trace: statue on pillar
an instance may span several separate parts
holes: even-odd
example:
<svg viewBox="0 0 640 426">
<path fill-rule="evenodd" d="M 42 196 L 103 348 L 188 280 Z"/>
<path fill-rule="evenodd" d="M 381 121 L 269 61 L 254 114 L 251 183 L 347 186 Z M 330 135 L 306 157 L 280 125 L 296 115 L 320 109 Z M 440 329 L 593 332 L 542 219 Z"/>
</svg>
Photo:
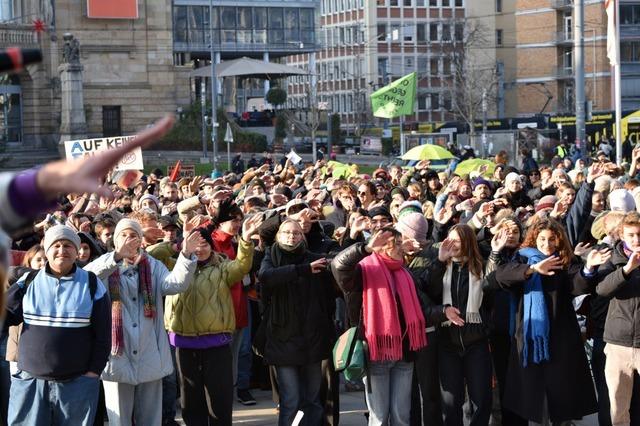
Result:
<svg viewBox="0 0 640 426">
<path fill-rule="evenodd" d="M 78 40 L 74 38 L 73 34 L 69 33 L 65 33 L 63 36 L 64 41 L 63 54 L 63 58 L 62 62 L 72 64 L 80 64 L 80 44 Z"/>
</svg>

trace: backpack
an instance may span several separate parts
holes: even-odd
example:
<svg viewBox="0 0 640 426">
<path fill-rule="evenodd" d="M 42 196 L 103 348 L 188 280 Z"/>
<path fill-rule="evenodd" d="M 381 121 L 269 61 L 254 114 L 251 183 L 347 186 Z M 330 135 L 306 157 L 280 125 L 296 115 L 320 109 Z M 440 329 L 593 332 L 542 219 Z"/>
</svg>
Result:
<svg viewBox="0 0 640 426">
<path fill-rule="evenodd" d="M 93 272 L 87 271 L 89 278 L 89 286 L 90 296 L 93 303 L 97 289 L 97 276 Z M 25 291 L 35 278 L 40 271 L 41 270 L 31 270 L 27 275 L 24 282 Z"/>
</svg>

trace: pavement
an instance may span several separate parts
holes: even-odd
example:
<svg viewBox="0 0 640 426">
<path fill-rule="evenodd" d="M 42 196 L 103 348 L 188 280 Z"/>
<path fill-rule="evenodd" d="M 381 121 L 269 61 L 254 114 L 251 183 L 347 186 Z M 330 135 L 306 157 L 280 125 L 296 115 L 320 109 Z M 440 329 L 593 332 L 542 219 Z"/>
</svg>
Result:
<svg viewBox="0 0 640 426">
<path fill-rule="evenodd" d="M 257 401 L 257 405 L 245 407 L 237 402 L 234 403 L 233 424 L 259 426 L 272 426 L 277 424 L 277 411 L 271 397 L 271 391 L 266 391 L 252 390 L 253 395 Z M 363 392 L 346 392 L 342 391 L 340 395 L 340 426 L 363 426 L 367 424 L 364 415 L 366 411 L 366 405 Z M 597 415 L 592 415 L 579 421 L 574 421 L 573 426 L 598 426 Z M 467 420 L 464 425 L 468 425 Z"/>
</svg>

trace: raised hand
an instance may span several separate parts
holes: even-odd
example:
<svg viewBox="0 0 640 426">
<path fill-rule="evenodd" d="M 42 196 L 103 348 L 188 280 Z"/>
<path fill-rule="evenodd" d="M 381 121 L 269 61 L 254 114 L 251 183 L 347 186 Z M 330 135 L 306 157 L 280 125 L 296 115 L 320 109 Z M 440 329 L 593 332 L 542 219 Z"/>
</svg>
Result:
<svg viewBox="0 0 640 426">
<path fill-rule="evenodd" d="M 624 274 L 628 275 L 634 270 L 640 266 L 640 252 L 633 252 L 629 258 L 627 263 L 623 268 Z"/>
<path fill-rule="evenodd" d="M 605 263 L 611 258 L 612 254 L 612 250 L 609 248 L 605 248 L 600 250 L 593 250 L 588 254 L 586 265 L 588 269 L 592 269 L 597 266 L 603 265 Z"/>
<path fill-rule="evenodd" d="M 190 257 L 195 251 L 199 245 L 205 241 L 202 237 L 199 232 L 191 232 L 186 239 L 184 239 L 182 248 L 182 252 L 185 257 Z"/>
<path fill-rule="evenodd" d="M 446 262 L 454 256 L 455 252 L 455 242 L 447 237 L 441 244 L 439 248 L 438 255 L 438 259 L 442 262 Z"/>
<path fill-rule="evenodd" d="M 420 244 L 417 240 L 413 239 L 405 239 L 402 243 L 402 249 L 404 253 L 414 253 L 418 252 L 421 248 Z"/>
<path fill-rule="evenodd" d="M 199 192 L 200 185 L 201 185 L 204 180 L 205 179 L 201 176 L 195 176 L 191 182 L 188 185 L 187 193 L 183 194 L 185 198 L 193 196 Z"/>
<path fill-rule="evenodd" d="M 383 230 L 379 230 L 371 237 L 366 247 L 366 250 L 371 253 L 372 252 L 379 252 L 383 250 L 394 237 L 392 233 L 388 231 Z"/>
<path fill-rule="evenodd" d="M 206 222 L 209 220 L 209 219 L 202 215 L 197 215 L 192 218 L 184 222 L 183 227 L 183 234 L 186 235 L 190 233 L 195 229 L 201 226 Z"/>
<path fill-rule="evenodd" d="M 561 199 L 556 202 L 552 211 L 550 212 L 550 216 L 553 218 L 559 218 L 564 216 L 567 212 L 569 208 L 569 204 L 565 199 Z"/>
<path fill-rule="evenodd" d="M 491 247 L 493 252 L 499 252 L 503 250 L 507 243 L 509 238 L 508 230 L 504 227 L 495 235 L 494 235 L 491 241 Z"/>
<path fill-rule="evenodd" d="M 591 183 L 597 178 L 607 173 L 606 165 L 603 163 L 595 163 L 590 167 L 589 168 L 587 178 L 587 183 Z"/>
<path fill-rule="evenodd" d="M 350 237 L 355 240 L 359 234 L 364 231 L 370 229 L 371 224 L 369 217 L 365 216 L 358 216 L 353 222 L 350 228 Z"/>
<path fill-rule="evenodd" d="M 140 247 L 141 242 L 139 238 L 135 237 L 136 238 L 128 238 L 119 248 L 114 251 L 114 258 L 117 262 L 122 259 L 131 259 L 137 255 Z"/>
<path fill-rule="evenodd" d="M 449 222 L 452 218 L 454 213 L 452 209 L 447 208 L 443 208 L 437 212 L 434 218 L 437 222 L 441 224 L 445 224 Z"/>
<path fill-rule="evenodd" d="M 245 242 L 249 242 L 252 236 L 257 233 L 259 227 L 263 221 L 263 214 L 257 214 L 252 217 L 246 220 L 245 221 L 242 226 L 242 238 Z"/>
<path fill-rule="evenodd" d="M 550 276 L 555 275 L 555 270 L 562 269 L 562 263 L 561 259 L 557 256 L 553 255 L 535 264 L 530 266 L 531 270 L 540 274 Z"/>
<path fill-rule="evenodd" d="M 315 274 L 319 273 L 325 270 L 327 266 L 327 260 L 326 258 L 322 258 L 314 261 L 310 263 L 311 271 L 314 275 Z"/>
<path fill-rule="evenodd" d="M 574 255 L 580 257 L 587 253 L 591 248 L 593 244 L 580 242 L 575 246 L 574 251 Z"/>
<path fill-rule="evenodd" d="M 95 193 L 99 196 L 111 197 L 112 193 L 108 185 L 102 185 L 102 181 L 109 171 L 117 165 L 121 158 L 137 148 L 145 148 L 165 135 L 173 125 L 175 117 L 168 115 L 149 128 L 139 133 L 133 140 L 114 149 L 99 152 L 95 155 L 72 161 L 61 160 L 49 163 L 42 167 L 36 174 L 36 184 L 38 189 L 47 199 L 52 200 L 62 193 Z"/>
</svg>

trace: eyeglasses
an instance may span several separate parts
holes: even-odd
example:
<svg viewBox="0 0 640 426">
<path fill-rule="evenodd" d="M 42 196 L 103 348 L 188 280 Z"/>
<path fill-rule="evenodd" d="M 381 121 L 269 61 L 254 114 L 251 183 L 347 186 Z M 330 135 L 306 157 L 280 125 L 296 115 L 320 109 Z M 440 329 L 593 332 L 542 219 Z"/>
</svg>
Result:
<svg viewBox="0 0 640 426">
<path fill-rule="evenodd" d="M 280 233 L 283 235 L 288 236 L 292 236 L 299 237 L 303 235 L 302 232 L 296 231 L 281 231 Z"/>
<path fill-rule="evenodd" d="M 367 195 L 367 192 L 363 191 L 358 191 L 358 193 L 356 194 L 361 195 Z"/>
</svg>

